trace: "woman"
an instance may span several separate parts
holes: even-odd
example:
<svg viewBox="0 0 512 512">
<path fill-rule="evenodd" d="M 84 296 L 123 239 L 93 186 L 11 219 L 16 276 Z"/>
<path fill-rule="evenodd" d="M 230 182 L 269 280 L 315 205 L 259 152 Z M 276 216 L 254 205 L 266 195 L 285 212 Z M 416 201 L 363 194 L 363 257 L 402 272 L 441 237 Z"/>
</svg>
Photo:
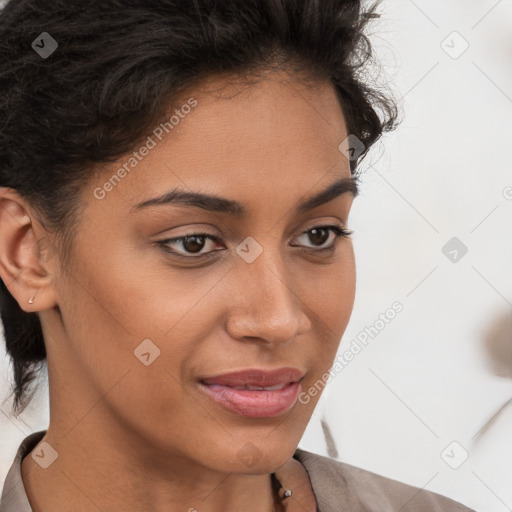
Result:
<svg viewBox="0 0 512 512">
<path fill-rule="evenodd" d="M 310 391 L 329 370 L 351 314 L 355 290 L 355 261 L 347 221 L 357 191 L 357 163 L 384 131 L 394 128 L 397 112 L 391 101 L 364 83 L 358 71 L 371 58 L 371 47 L 362 29 L 376 13 L 376 4 L 365 12 L 357 0 L 246 0 L 242 1 L 106 0 L 79 5 L 66 1 L 12 0 L 0 15 L 1 117 L 0 269 L 2 281 L 2 315 L 7 349 L 15 370 L 15 414 L 27 404 L 27 391 L 38 365 L 47 360 L 50 397 L 49 429 L 29 435 L 22 443 L 5 482 L 0 512 L 87 511 L 341 511 L 469 510 L 448 499 L 297 448 L 319 397 Z"/>
</svg>

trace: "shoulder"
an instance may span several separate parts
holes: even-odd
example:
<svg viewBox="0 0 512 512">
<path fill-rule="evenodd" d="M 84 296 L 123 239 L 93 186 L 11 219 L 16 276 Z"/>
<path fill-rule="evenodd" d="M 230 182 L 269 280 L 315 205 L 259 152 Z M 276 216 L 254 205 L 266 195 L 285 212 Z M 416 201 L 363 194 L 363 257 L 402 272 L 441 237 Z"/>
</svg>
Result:
<svg viewBox="0 0 512 512">
<path fill-rule="evenodd" d="M 317 501 L 320 512 L 395 512 L 399 510 L 403 512 L 475 512 L 463 505 L 444 496 L 403 483 L 339 461 L 303 450 L 297 449 L 294 455 L 304 466 L 308 472 Z"/>
<path fill-rule="evenodd" d="M 21 473 L 21 464 L 25 456 L 39 443 L 46 433 L 46 429 L 31 434 L 25 437 L 20 444 L 12 464 L 5 478 L 0 501 L 0 512 L 32 512 L 24 486 Z"/>
</svg>

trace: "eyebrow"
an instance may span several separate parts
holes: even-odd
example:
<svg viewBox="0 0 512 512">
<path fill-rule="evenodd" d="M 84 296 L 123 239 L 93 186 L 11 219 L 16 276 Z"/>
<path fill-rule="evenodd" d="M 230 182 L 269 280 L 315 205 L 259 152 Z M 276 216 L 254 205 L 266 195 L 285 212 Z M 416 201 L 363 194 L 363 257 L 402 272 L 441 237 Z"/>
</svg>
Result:
<svg viewBox="0 0 512 512">
<path fill-rule="evenodd" d="M 190 207 L 194 207 L 213 212 L 228 214 L 240 217 L 247 214 L 247 210 L 243 203 L 237 201 L 203 193 L 186 191 L 175 188 L 162 195 L 151 199 L 146 200 L 134 206 L 131 210 L 139 210 L 147 207 L 161 205 L 173 205 Z M 350 193 L 355 198 L 359 193 L 357 179 L 351 178 L 341 178 L 331 184 L 325 189 L 313 196 L 301 199 L 295 208 L 296 214 L 302 214 L 328 202 L 346 193 Z"/>
</svg>

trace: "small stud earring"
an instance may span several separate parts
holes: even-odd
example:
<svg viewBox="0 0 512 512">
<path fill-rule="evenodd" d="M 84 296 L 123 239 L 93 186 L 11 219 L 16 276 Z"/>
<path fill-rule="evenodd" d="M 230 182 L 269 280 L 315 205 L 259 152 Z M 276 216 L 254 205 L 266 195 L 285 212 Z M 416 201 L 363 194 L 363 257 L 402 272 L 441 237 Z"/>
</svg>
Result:
<svg viewBox="0 0 512 512">
<path fill-rule="evenodd" d="M 33 295 L 28 301 L 28 303 L 33 304 L 34 300 L 33 301 L 34 297 Z"/>
<path fill-rule="evenodd" d="M 282 496 L 282 500 L 284 500 L 292 495 L 292 490 L 288 489 L 285 489 Z"/>
</svg>

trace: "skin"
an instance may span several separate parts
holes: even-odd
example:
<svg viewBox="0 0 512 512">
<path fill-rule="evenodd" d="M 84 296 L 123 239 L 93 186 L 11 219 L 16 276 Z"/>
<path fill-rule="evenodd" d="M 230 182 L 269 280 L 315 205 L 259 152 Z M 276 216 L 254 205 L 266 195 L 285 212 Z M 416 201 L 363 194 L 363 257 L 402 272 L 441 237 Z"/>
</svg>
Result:
<svg viewBox="0 0 512 512">
<path fill-rule="evenodd" d="M 0 274 L 22 308 L 40 315 L 47 349 L 50 398 L 50 425 L 43 439 L 55 449 L 59 457 L 45 470 L 29 455 L 22 462 L 22 477 L 34 512 L 79 510 L 88 511 L 108 510 L 228 512 L 235 511 L 269 512 L 273 509 L 269 473 L 275 471 L 285 488 L 293 488 L 294 496 L 285 502 L 288 510 L 315 511 L 315 502 L 306 470 L 292 457 L 321 394 L 275 418 L 246 418 L 229 411 L 210 400 L 198 387 L 198 377 L 251 368 L 270 369 L 291 366 L 306 372 L 301 387 L 306 391 L 330 368 L 351 315 L 355 292 L 355 262 L 351 238 L 337 238 L 329 230 L 321 240 L 302 232 L 325 224 L 347 226 L 353 196 L 348 192 L 308 212 L 296 215 L 294 208 L 300 200 L 318 193 L 340 177 L 350 177 L 349 162 L 337 147 L 348 136 L 343 114 L 332 85 L 323 81 L 306 88 L 294 77 L 271 73 L 249 87 L 226 77 L 214 77 L 184 94 L 179 106 L 194 96 L 198 105 L 101 201 L 92 195 L 128 158 L 107 167 L 82 190 L 83 208 L 67 266 L 63 266 L 59 252 L 44 256 L 33 248 L 39 238 L 55 239 L 42 226 L 30 204 L 9 188 L 0 192 Z M 168 204 L 130 211 L 136 203 L 161 195 L 173 186 L 242 201 L 249 211 L 246 218 Z M 222 249 L 210 259 L 187 260 L 169 255 L 154 242 L 201 231 L 220 237 L 220 243 L 205 239 L 201 253 Z M 147 337 L 160 349 L 160 356 L 147 367 L 134 356 L 134 349 Z M 264 250 L 256 260 L 249 264 L 235 252 L 238 245 L 250 235 Z M 195 257 L 189 246 L 179 242 L 168 245 L 177 252 Z M 241 456 L 250 444 L 254 460 L 250 468 Z M 332 245 L 334 252 L 314 252 Z"/>
</svg>

